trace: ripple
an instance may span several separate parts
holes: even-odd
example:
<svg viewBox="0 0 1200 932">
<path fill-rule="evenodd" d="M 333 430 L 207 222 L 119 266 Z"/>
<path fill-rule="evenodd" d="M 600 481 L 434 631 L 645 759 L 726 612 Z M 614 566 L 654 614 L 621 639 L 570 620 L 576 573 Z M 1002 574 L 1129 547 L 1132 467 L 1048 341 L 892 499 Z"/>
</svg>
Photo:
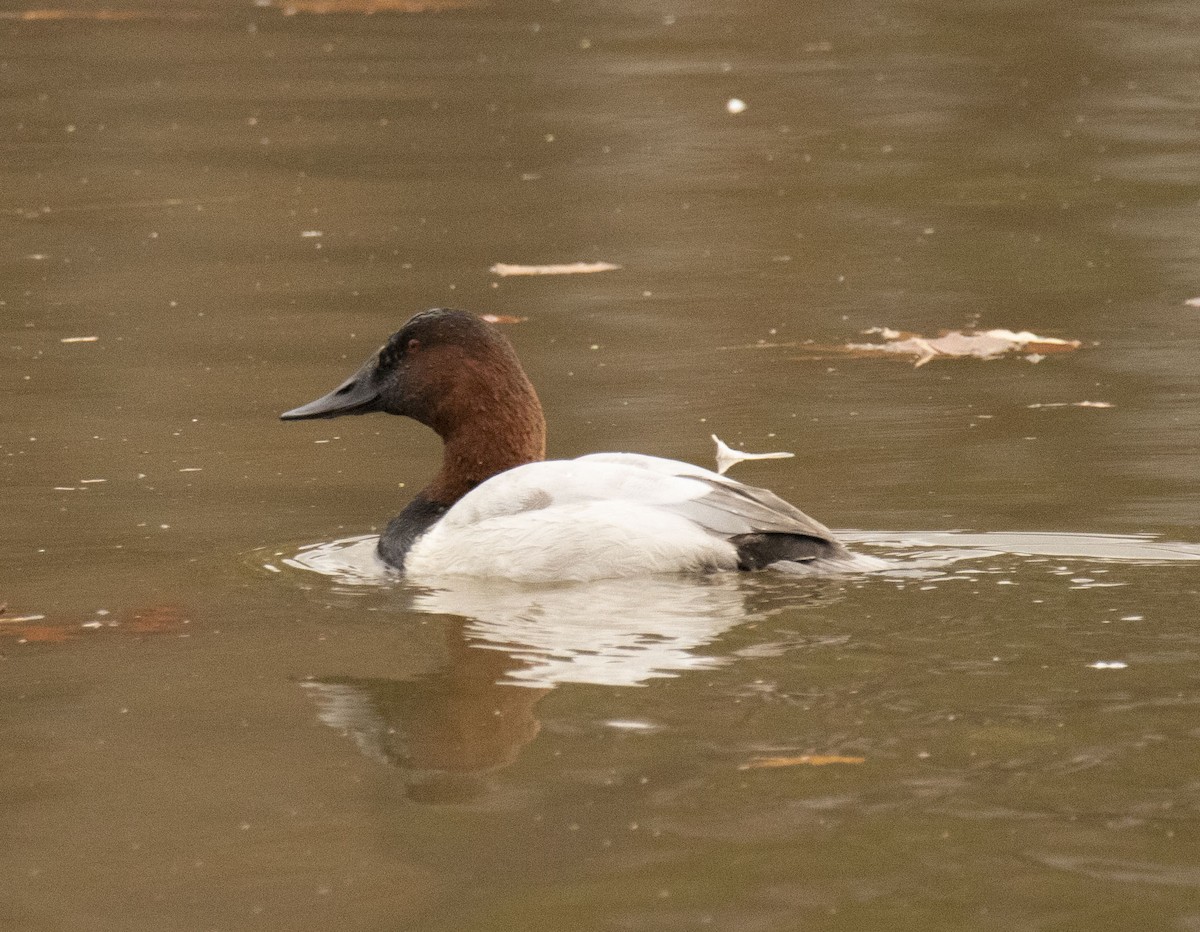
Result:
<svg viewBox="0 0 1200 932">
<path fill-rule="evenodd" d="M 846 530 L 836 532 L 839 538 L 849 544 L 886 550 L 889 560 L 864 563 L 864 567 L 885 573 L 917 566 L 931 566 L 1003 556 L 1040 556 L 1150 565 L 1200 562 L 1200 544 L 1160 541 L 1153 535 L 1119 535 L 1039 532 L 897 532 Z M 378 558 L 376 551 L 377 535 L 363 535 L 304 546 L 294 556 L 281 560 L 286 566 L 332 578 L 342 585 L 389 585 L 397 583 L 399 576 Z"/>
<path fill-rule="evenodd" d="M 1060 854 L 1033 855 L 1036 860 L 1050 867 L 1108 882 L 1173 886 L 1195 888 L 1200 887 L 1200 870 L 1191 865 L 1168 865 L 1149 862 L 1124 860 L 1092 856 L 1079 856 Z"/>
<path fill-rule="evenodd" d="M 336 584 L 352 586 L 396 586 L 401 593 L 396 607 L 426 614 L 458 616 L 467 620 L 466 635 L 475 646 L 505 651 L 515 662 L 506 680 L 515 685 L 545 687 L 566 683 L 630 686 L 690 670 L 711 669 L 728 661 L 697 652 L 724 632 L 756 615 L 745 606 L 745 590 L 737 573 L 698 577 L 684 575 L 610 579 L 552 585 L 531 585 L 496 579 L 444 577 L 431 584 L 411 584 L 387 567 L 375 554 L 376 536 L 361 536 L 303 547 L 295 556 L 279 561 L 289 568 L 324 575 Z"/>
<path fill-rule="evenodd" d="M 1021 556 L 1047 556 L 1154 565 L 1200 562 L 1200 544 L 1160 541 L 1153 535 L 1121 535 L 1045 532 L 885 532 L 856 530 L 836 532 L 845 543 L 890 548 L 889 556 L 900 557 L 913 554 L 940 559 L 944 562 L 1008 555 Z"/>
<path fill-rule="evenodd" d="M 713 669 L 731 660 L 704 652 L 721 634 L 744 622 L 760 618 L 778 606 L 762 597 L 772 594 L 786 596 L 790 605 L 815 604 L 822 594 L 785 574 L 670 575 L 539 585 L 466 577 L 446 577 L 419 585 L 408 581 L 385 565 L 376 554 L 376 535 L 364 535 L 306 546 L 277 562 L 287 569 L 322 575 L 335 586 L 395 588 L 397 610 L 458 617 L 466 620 L 465 635 L 474 646 L 503 651 L 515 661 L 506 682 L 543 688 L 565 683 L 632 686 L 691 670 Z M 887 558 L 873 574 L 888 579 L 945 577 L 946 565 L 1016 555 L 1044 565 L 1044 557 L 1148 565 L 1200 562 L 1200 545 L 1159 541 L 1148 535 L 1125 536 L 1084 534 L 849 531 L 838 535 L 856 547 L 883 550 Z M 1083 578 L 1063 567 L 1076 589 Z M 289 576 L 276 565 L 263 564 L 277 576 Z M 835 575 L 828 585 L 842 588 Z"/>
</svg>

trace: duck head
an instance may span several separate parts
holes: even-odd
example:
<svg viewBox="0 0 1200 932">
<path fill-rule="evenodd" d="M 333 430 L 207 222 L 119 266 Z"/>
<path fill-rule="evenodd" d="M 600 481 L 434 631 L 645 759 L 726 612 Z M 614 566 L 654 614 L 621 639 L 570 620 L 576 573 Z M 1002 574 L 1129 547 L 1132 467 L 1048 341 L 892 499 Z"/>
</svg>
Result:
<svg viewBox="0 0 1200 932">
<path fill-rule="evenodd" d="M 279 415 L 284 420 L 317 419 L 378 412 L 407 416 L 435 430 L 447 444 L 447 459 L 442 471 L 461 480 L 454 484 L 476 484 L 497 471 L 544 458 L 545 424 L 540 402 L 508 339 L 493 326 L 466 311 L 435 309 L 416 314 L 351 376 L 327 395 Z"/>
</svg>

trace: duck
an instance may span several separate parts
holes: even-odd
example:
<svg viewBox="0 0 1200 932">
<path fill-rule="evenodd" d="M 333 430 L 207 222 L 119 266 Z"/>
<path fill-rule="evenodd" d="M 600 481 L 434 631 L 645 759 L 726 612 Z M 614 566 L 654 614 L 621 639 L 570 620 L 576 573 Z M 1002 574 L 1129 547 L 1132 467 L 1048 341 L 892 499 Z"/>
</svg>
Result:
<svg viewBox="0 0 1200 932">
<path fill-rule="evenodd" d="M 435 431 L 443 441 L 442 466 L 424 488 L 387 524 L 376 546 L 381 561 L 413 580 L 445 576 L 492 577 L 527 583 L 567 582 L 673 573 L 774 570 L 805 574 L 857 568 L 862 564 L 829 529 L 773 493 L 685 462 L 637 453 L 593 453 L 567 460 L 546 460 L 546 422 L 539 398 L 510 341 L 496 326 L 467 311 L 437 308 L 417 313 L 341 385 L 317 399 L 279 415 L 285 422 L 381 412 L 408 417 Z"/>
</svg>

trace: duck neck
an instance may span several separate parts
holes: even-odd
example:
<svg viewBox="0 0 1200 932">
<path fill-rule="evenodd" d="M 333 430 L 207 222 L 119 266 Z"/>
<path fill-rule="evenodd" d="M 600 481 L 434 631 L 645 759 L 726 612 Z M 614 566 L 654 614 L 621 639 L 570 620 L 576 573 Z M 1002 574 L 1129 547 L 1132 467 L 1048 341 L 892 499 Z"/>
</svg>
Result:
<svg viewBox="0 0 1200 932">
<path fill-rule="evenodd" d="M 530 385 L 519 405 L 482 405 L 469 417 L 459 420 L 439 431 L 444 441 L 443 461 L 439 471 L 421 494 L 426 500 L 449 506 L 480 484 L 495 475 L 520 465 L 543 460 L 545 456 L 545 422 L 540 404 Z"/>
<path fill-rule="evenodd" d="M 439 432 L 444 440 L 443 464 L 435 477 L 388 525 L 378 542 L 378 552 L 386 563 L 402 571 L 408 552 L 420 536 L 441 519 L 454 503 L 490 477 L 520 465 L 545 459 L 545 426 L 540 405 L 530 387 L 532 402 L 499 418 L 494 414 L 467 419 Z"/>
</svg>

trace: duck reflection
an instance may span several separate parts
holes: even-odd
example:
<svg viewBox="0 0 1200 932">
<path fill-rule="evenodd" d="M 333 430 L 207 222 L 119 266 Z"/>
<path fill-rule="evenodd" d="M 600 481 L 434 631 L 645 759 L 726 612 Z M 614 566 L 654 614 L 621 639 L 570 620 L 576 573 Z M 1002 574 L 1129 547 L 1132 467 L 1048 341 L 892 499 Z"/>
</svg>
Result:
<svg viewBox="0 0 1200 932">
<path fill-rule="evenodd" d="M 725 661 L 699 652 L 722 633 L 747 618 L 744 592 L 736 576 L 725 574 L 699 578 L 682 576 L 603 580 L 550 587 L 535 587 L 499 581 L 466 578 L 415 595 L 411 607 L 421 612 L 452 615 L 465 619 L 464 636 L 480 649 L 502 652 L 512 660 L 503 682 L 546 689 L 567 683 L 633 687 L 691 670 L 712 669 Z"/>
<path fill-rule="evenodd" d="M 364 755 L 403 772 L 409 797 L 417 801 L 441 803 L 470 801 L 485 792 L 487 775 L 514 763 L 521 749 L 535 738 L 540 728 L 533 709 L 549 689 L 510 685 L 504 681 L 517 661 L 501 651 L 477 650 L 466 634 L 466 622 L 451 619 L 446 629 L 449 663 L 414 680 L 380 678 L 334 677 L 306 680 L 303 684 L 318 707 L 319 720 L 349 736 Z"/>
<path fill-rule="evenodd" d="M 550 587 L 475 579 L 447 580 L 443 587 L 396 590 L 403 609 L 447 617 L 445 632 L 448 660 L 441 668 L 413 680 L 325 676 L 304 682 L 322 721 L 349 736 L 366 756 L 403 771 L 409 797 L 422 802 L 464 802 L 484 794 L 489 775 L 511 764 L 540 731 L 535 706 L 556 686 L 567 683 L 631 687 L 689 671 L 717 668 L 727 659 L 703 652 L 719 635 L 757 613 L 747 612 L 745 589 L 737 576 L 725 574 L 708 577 L 675 577 L 607 580 Z M 342 583 L 368 583 L 373 570 L 357 541 L 306 550 L 288 563 L 338 577 Z"/>
</svg>

